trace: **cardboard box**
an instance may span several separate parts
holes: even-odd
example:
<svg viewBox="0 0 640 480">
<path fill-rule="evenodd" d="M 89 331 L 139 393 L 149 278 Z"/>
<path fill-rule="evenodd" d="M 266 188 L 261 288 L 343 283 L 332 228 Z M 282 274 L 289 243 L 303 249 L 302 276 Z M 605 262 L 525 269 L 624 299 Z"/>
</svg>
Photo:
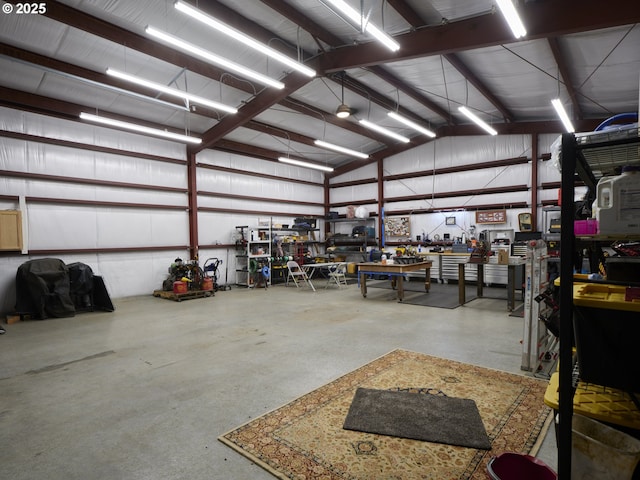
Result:
<svg viewBox="0 0 640 480">
<path fill-rule="evenodd" d="M 509 263 L 509 254 L 507 250 L 500 249 L 497 253 L 498 253 L 498 264 L 505 265 Z"/>
</svg>

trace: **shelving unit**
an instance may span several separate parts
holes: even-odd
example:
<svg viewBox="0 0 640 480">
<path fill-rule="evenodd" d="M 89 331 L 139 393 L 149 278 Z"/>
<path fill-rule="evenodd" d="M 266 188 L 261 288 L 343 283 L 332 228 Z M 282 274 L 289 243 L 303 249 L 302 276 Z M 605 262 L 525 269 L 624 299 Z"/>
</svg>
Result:
<svg viewBox="0 0 640 480">
<path fill-rule="evenodd" d="M 318 245 L 321 243 L 316 237 L 317 228 L 296 227 L 286 228 L 277 228 L 275 227 L 271 229 L 271 237 L 273 241 L 271 249 L 273 259 L 271 273 L 271 280 L 273 284 L 277 281 L 284 281 L 286 278 L 286 261 L 282 257 L 292 258 L 300 264 L 304 263 L 304 258 L 308 250 L 311 256 L 318 256 Z M 282 241 L 280 245 L 283 251 L 278 251 L 277 237 L 281 237 Z"/>
<path fill-rule="evenodd" d="M 377 247 L 378 245 L 375 235 L 369 235 L 369 229 L 372 227 L 375 233 L 375 217 L 369 217 L 365 218 L 343 218 L 327 220 L 334 235 L 327 243 L 327 246 L 346 247 L 352 247 L 348 250 L 340 252 L 349 255 L 358 255 L 363 261 L 367 260 L 366 255 L 367 247 Z M 335 236 L 335 231 L 337 224 L 347 224 L 353 227 L 360 226 L 364 227 L 364 235 L 356 237 L 350 236 Z"/>
<path fill-rule="evenodd" d="M 251 287 L 260 279 L 255 274 L 265 266 L 269 267 L 269 277 L 267 281 L 267 285 L 286 279 L 286 263 L 288 259 L 295 259 L 298 263 L 302 263 L 307 250 L 318 255 L 318 245 L 322 243 L 315 236 L 319 229 L 302 227 L 275 227 L 271 220 L 268 225 L 262 225 L 257 227 L 241 226 L 235 227 L 242 240 L 236 243 L 236 285 Z M 283 240 L 280 244 L 276 242 L 279 236 Z"/>
<path fill-rule="evenodd" d="M 561 281 L 559 297 L 560 301 L 560 327 L 561 335 L 560 344 L 558 452 L 558 474 L 561 479 L 571 479 L 572 425 L 574 388 L 573 387 L 572 340 L 574 336 L 573 321 L 573 260 L 576 247 L 576 238 L 574 234 L 574 216 L 575 174 L 579 177 L 591 191 L 595 191 L 597 183 L 595 171 L 601 176 L 614 175 L 617 167 L 640 164 L 640 140 L 637 127 L 578 135 L 570 134 L 562 134 L 561 217 L 561 228 L 560 239 L 561 249 L 560 272 Z M 597 240 L 597 236 L 592 236 L 591 239 Z"/>
<path fill-rule="evenodd" d="M 256 273 L 265 266 L 270 268 L 271 246 L 271 233 L 270 226 L 253 227 L 245 226 L 235 226 L 244 239 L 243 245 L 244 249 L 236 251 L 236 285 L 251 287 L 257 282 Z M 268 285 L 271 279 L 266 279 Z"/>
<path fill-rule="evenodd" d="M 248 280 L 249 268 L 247 249 L 247 237 L 249 234 L 249 226 L 236 226 L 236 237 L 237 235 L 235 256 L 236 262 L 236 285 L 241 286 L 249 286 Z"/>
</svg>

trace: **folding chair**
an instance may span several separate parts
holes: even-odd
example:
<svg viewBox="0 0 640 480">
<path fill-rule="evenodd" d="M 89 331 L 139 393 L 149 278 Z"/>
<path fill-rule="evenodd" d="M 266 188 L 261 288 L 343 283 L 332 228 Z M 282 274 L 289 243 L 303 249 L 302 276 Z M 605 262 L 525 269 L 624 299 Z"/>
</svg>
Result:
<svg viewBox="0 0 640 480">
<path fill-rule="evenodd" d="M 329 267 L 329 271 L 327 277 L 327 283 L 325 288 L 335 283 L 339 288 L 342 286 L 348 286 L 346 277 L 347 269 L 346 264 L 343 263 L 335 265 Z"/>
<path fill-rule="evenodd" d="M 288 273 L 287 277 L 286 286 L 291 278 L 297 287 L 300 287 L 299 281 L 306 283 L 314 292 L 315 290 L 313 285 L 309 280 L 308 276 L 305 270 L 301 268 L 299 264 L 295 261 L 291 260 L 287 262 Z"/>
</svg>

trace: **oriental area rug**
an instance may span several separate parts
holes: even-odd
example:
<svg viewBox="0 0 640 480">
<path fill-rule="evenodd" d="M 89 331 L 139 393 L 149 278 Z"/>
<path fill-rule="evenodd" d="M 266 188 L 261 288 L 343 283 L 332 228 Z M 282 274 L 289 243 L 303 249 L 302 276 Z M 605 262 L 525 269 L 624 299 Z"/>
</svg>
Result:
<svg viewBox="0 0 640 480">
<path fill-rule="evenodd" d="M 219 440 L 281 479 L 331 480 L 414 479 L 487 479 L 486 466 L 491 458 L 507 451 L 535 455 L 552 418 L 551 411 L 543 402 L 547 382 L 523 375 L 513 374 L 403 350 L 395 350 L 283 406 L 220 436 Z M 342 428 L 358 388 L 412 392 L 418 395 L 436 394 L 475 401 L 491 445 L 490 450 L 472 448 L 349 430 Z"/>
</svg>

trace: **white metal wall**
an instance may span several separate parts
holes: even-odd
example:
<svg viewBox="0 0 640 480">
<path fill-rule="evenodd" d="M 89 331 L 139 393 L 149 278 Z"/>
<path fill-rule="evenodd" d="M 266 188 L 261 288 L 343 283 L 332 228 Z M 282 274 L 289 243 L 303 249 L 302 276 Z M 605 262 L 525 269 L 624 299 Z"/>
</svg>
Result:
<svg viewBox="0 0 640 480">
<path fill-rule="evenodd" d="M 183 193 L 118 187 L 35 179 L 13 178 L 0 174 L 0 195 L 27 197 L 25 215 L 27 228 L 24 232 L 28 250 L 81 250 L 140 247 L 163 245 L 188 246 L 187 196 Z M 131 156 L 99 152 L 20 139 L 2 137 L 0 144 L 0 170 L 50 175 L 59 177 L 171 187 L 186 190 L 186 169 L 184 165 L 156 161 Z M 37 136 L 185 160 L 185 146 L 175 143 L 25 112 L 2 108 L 0 112 L 0 130 Z M 110 295 L 116 297 L 151 293 L 165 279 L 168 265 L 177 255 L 185 255 L 185 250 L 173 251 L 122 253 L 85 253 L 53 255 L 66 263 L 81 262 L 88 264 L 96 275 L 102 275 Z M 15 300 L 14 280 L 17 268 L 26 261 L 42 257 L 27 255 L 3 255 L 0 259 L 0 290 L 3 294 L 0 312 L 12 311 Z M 185 206 L 183 210 L 169 210 L 149 208 L 91 205 L 91 201 Z M 79 201 L 73 205 L 54 201 L 28 201 L 33 197 Z M 19 209 L 18 202 L 3 200 L 0 204 L 1 209 Z"/>
<path fill-rule="evenodd" d="M 79 201 L 73 204 L 51 201 L 26 201 L 26 236 L 28 250 L 85 250 L 89 252 L 54 255 L 66 263 L 81 262 L 89 264 L 97 275 L 102 275 L 112 298 L 152 293 L 166 277 L 169 264 L 177 257 L 186 258 L 189 238 L 187 187 L 186 149 L 182 144 L 0 107 L 0 130 L 76 142 L 78 146 L 64 146 L 3 136 L 0 142 L 0 170 L 67 177 L 67 181 L 17 178 L 0 174 L 0 196 L 35 197 Z M 320 172 L 208 149 L 197 156 L 197 191 L 206 193 L 198 195 L 198 228 L 201 264 L 210 256 L 223 259 L 221 282 L 234 282 L 236 225 L 255 226 L 260 218 L 269 217 L 274 223 L 291 224 L 297 216 L 322 216 L 324 199 L 323 176 Z M 384 174 L 389 175 L 530 155 L 530 136 L 495 137 L 485 136 L 441 139 L 384 160 Z M 385 197 L 414 195 L 418 193 L 485 188 L 530 183 L 530 164 L 470 171 L 463 174 L 440 175 L 385 182 Z M 475 223 L 475 213 L 455 212 L 456 226 L 444 226 L 444 218 L 450 214 L 411 214 L 412 236 L 448 232 L 455 238 Z M 7 312 L 13 309 L 15 272 L 20 264 L 37 256 L 4 253 L 0 258 L 0 311 Z M 374 200 L 364 207 L 376 214 L 377 184 L 368 184 L 330 189 L 331 203 L 348 203 Z M 397 202 L 384 206 L 388 211 L 430 208 L 488 203 L 478 194 L 450 199 Z M 332 179 L 331 183 L 377 178 L 377 165 L 371 164 Z M 166 187 L 180 191 L 150 190 L 74 182 L 72 178 Z M 161 246 L 176 245 L 176 250 L 95 253 L 91 250 Z M 540 162 L 540 183 L 558 181 L 561 175 L 547 162 Z M 179 206 L 175 209 L 95 205 L 88 202 L 109 202 Z M 529 200 L 529 193 L 492 195 L 491 203 Z M 170 163 L 128 155 L 128 151 L 176 159 L 179 163 Z M 557 136 L 549 135 L 539 138 L 539 153 L 546 153 Z M 111 148 L 123 153 L 104 153 L 82 148 L 83 144 Z M 517 211 L 510 211 L 507 224 L 499 227 L 517 229 Z M 19 209 L 18 201 L 0 200 L 0 209 Z M 259 174 L 255 176 L 208 168 L 207 165 Z M 556 192 L 540 190 L 540 199 L 555 198 Z M 226 197 L 222 194 L 255 197 L 251 199 Z"/>
<path fill-rule="evenodd" d="M 476 225 L 475 212 L 463 210 L 454 211 L 454 207 L 472 207 L 485 204 L 531 202 L 531 161 L 529 163 L 467 171 L 463 173 L 439 174 L 406 179 L 385 181 L 383 186 L 385 198 L 427 195 L 425 199 L 388 202 L 384 205 L 385 215 L 393 217 L 393 211 L 405 211 L 431 209 L 442 209 L 447 211 L 427 214 L 420 213 L 410 214 L 411 234 L 414 240 L 417 235 L 432 237 L 437 234 L 442 238 L 446 232 L 453 238 L 471 234 L 471 227 L 475 226 L 476 233 L 486 229 L 496 230 L 511 229 L 519 231 L 517 214 L 531 210 L 526 208 L 508 209 L 507 214 L 507 223 L 496 225 Z M 384 176 L 454 167 L 519 157 L 532 157 L 531 135 L 490 136 L 479 136 L 443 138 L 385 159 L 383 165 Z M 357 202 L 377 197 L 377 186 L 374 182 L 363 185 L 331 188 L 331 203 Z M 331 184 L 366 179 L 377 178 L 377 165 L 371 164 L 331 179 Z M 560 172 L 549 162 L 538 161 L 538 184 L 560 181 Z M 538 155 L 550 153 L 551 144 L 559 135 L 541 135 L 538 139 Z M 530 191 L 503 193 L 482 194 L 486 188 L 507 187 L 515 185 L 526 185 Z M 475 191 L 471 195 L 443 198 L 428 198 L 432 194 L 465 190 Z M 556 198 L 557 190 L 538 190 L 539 202 Z M 452 216 L 456 218 L 456 225 L 445 225 L 445 219 Z M 377 209 L 376 205 L 367 207 L 371 212 Z"/>
<path fill-rule="evenodd" d="M 205 168 L 197 168 L 197 183 L 199 191 L 255 197 L 258 199 L 239 199 L 200 195 L 198 199 L 198 207 L 204 209 L 198 213 L 199 243 L 203 245 L 229 244 L 235 242 L 238 233 L 237 226 L 257 227 L 260 219 L 267 219 L 277 224 L 293 225 L 295 218 L 302 216 L 323 216 L 324 210 L 322 206 L 296 204 L 295 202 L 311 202 L 322 205 L 324 201 L 324 178 L 321 172 L 214 150 L 205 150 L 197 155 L 197 165 L 208 165 L 227 168 L 265 175 L 261 177 Z M 200 250 L 201 264 L 208 258 L 217 258 L 223 261 L 219 273 L 219 284 L 235 283 L 236 253 L 234 247 L 207 247 Z M 205 211 L 206 207 L 229 210 L 228 213 Z M 292 182 L 288 179 L 303 180 L 317 185 Z M 262 214 L 256 212 L 268 212 Z"/>
</svg>

